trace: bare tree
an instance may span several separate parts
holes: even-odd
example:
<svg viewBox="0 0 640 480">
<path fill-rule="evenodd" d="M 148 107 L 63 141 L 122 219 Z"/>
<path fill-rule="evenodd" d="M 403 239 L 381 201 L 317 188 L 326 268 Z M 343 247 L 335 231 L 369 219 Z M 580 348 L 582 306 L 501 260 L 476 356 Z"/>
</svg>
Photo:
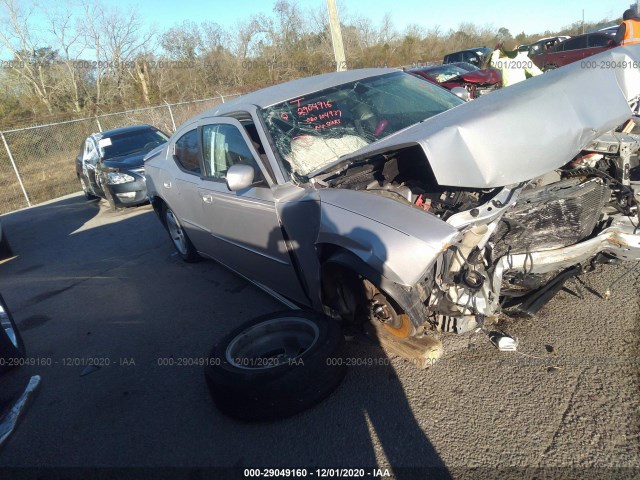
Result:
<svg viewBox="0 0 640 480">
<path fill-rule="evenodd" d="M 88 49 L 93 50 L 95 61 L 95 104 L 98 108 L 107 103 L 126 103 L 129 98 L 126 92 L 125 78 L 131 78 L 140 88 L 144 103 L 149 103 L 149 88 L 147 76 L 144 72 L 145 68 L 136 62 L 136 58 L 150 48 L 150 44 L 155 35 L 153 31 L 145 29 L 137 10 L 126 15 L 114 8 L 108 8 L 97 1 L 84 0 L 83 7 L 84 38 Z M 105 84 L 106 80 L 111 88 L 105 91 Z"/>
<path fill-rule="evenodd" d="M 60 55 L 60 59 L 66 71 L 66 76 L 69 82 L 60 84 L 61 90 L 69 90 L 74 112 L 81 112 L 81 105 L 80 78 L 79 73 L 81 66 L 79 60 L 84 50 L 83 34 L 78 25 L 75 16 L 72 12 L 72 6 L 68 3 L 63 6 L 59 5 L 47 10 L 48 22 L 48 31 L 55 40 L 55 44 L 59 49 Z"/>
<path fill-rule="evenodd" d="M 94 104 L 97 109 L 102 103 L 102 93 L 103 71 L 102 65 L 104 37 L 101 26 L 103 21 L 104 12 L 100 5 L 87 0 L 85 0 L 82 6 L 83 17 L 82 20 L 83 29 L 82 31 L 84 42 L 87 48 L 93 51 L 94 65 L 95 65 L 94 80 L 95 89 Z"/>
<path fill-rule="evenodd" d="M 52 87 L 46 68 L 47 62 L 51 62 L 53 56 L 45 54 L 38 40 L 34 35 L 36 30 L 31 21 L 32 9 L 24 9 L 14 0 L 0 0 L 0 5 L 2 17 L 0 17 L 0 42 L 13 56 L 13 60 L 8 66 L 47 109 L 50 113 L 52 112 L 51 93 Z"/>
<path fill-rule="evenodd" d="M 170 58 L 177 60 L 194 60 L 201 52 L 203 48 L 203 40 L 201 35 L 200 28 L 194 21 L 185 21 L 171 28 L 161 35 L 160 40 L 161 47 L 166 51 Z"/>
<path fill-rule="evenodd" d="M 397 34 L 393 26 L 391 13 L 387 12 L 383 17 L 379 31 L 378 42 L 384 44 L 390 44 L 394 42 L 397 38 Z"/>
<path fill-rule="evenodd" d="M 201 23 L 202 41 L 202 46 L 205 52 L 209 52 L 221 49 L 230 41 L 229 35 L 222 26 L 212 21 L 205 21 Z"/>
<path fill-rule="evenodd" d="M 105 61 L 114 79 L 117 92 L 123 102 L 126 97 L 123 78 L 124 73 L 128 72 L 130 76 L 142 86 L 143 97 L 144 103 L 149 104 L 148 89 L 144 75 L 133 76 L 134 64 L 134 58 L 148 47 L 155 35 L 154 31 L 145 31 L 140 16 L 135 10 L 126 15 L 122 14 L 119 10 L 104 10 L 102 28 L 105 41 L 103 49 Z"/>
</svg>

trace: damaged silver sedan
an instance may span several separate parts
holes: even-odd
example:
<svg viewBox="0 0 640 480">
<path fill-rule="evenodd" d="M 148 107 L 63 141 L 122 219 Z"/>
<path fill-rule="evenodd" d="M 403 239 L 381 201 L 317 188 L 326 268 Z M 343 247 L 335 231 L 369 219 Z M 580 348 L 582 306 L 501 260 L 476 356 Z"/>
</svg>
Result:
<svg viewBox="0 0 640 480">
<path fill-rule="evenodd" d="M 586 69 L 574 64 L 466 103 L 446 91 L 403 72 L 387 69 L 356 70 L 298 80 L 262 90 L 218 106 L 182 125 L 166 145 L 151 152 L 145 160 L 148 193 L 179 254 L 189 262 L 205 256 L 226 265 L 291 306 L 311 308 L 356 326 L 367 320 L 382 322 L 388 331 L 403 339 L 435 330 L 462 333 L 476 328 L 505 309 L 534 314 L 568 279 L 598 263 L 640 260 L 638 136 L 625 131 L 640 94 L 640 69 L 640 46 L 615 48 L 592 58 L 592 63 L 609 67 Z"/>
</svg>

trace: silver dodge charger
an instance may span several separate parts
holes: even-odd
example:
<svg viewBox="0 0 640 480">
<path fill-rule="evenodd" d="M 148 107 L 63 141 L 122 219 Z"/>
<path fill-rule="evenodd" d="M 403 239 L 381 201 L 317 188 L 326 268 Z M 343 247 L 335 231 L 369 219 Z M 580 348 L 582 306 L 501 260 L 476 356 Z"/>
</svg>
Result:
<svg viewBox="0 0 640 480">
<path fill-rule="evenodd" d="M 615 48 L 592 58 L 594 64 L 608 64 L 612 68 L 587 68 L 575 63 L 468 102 L 439 87 L 394 69 L 354 70 L 301 79 L 257 91 L 213 108 L 183 124 L 166 144 L 147 154 L 145 163 L 149 198 L 184 261 L 207 257 L 227 266 L 290 306 L 313 309 L 355 327 L 367 321 L 381 322 L 397 338 L 426 335 L 431 331 L 463 333 L 478 328 L 502 312 L 534 315 L 566 281 L 598 264 L 640 260 L 638 135 L 631 133 L 632 104 L 640 97 L 640 46 Z"/>
</svg>

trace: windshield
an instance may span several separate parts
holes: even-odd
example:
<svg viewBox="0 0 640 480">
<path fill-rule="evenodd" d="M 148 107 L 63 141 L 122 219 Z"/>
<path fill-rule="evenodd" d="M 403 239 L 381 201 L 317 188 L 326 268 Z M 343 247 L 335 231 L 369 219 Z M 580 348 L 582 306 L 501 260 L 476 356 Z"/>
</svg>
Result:
<svg viewBox="0 0 640 480">
<path fill-rule="evenodd" d="M 480 69 L 476 66 L 467 62 L 457 62 L 455 65 L 467 71 L 473 71 L 478 70 Z"/>
<path fill-rule="evenodd" d="M 167 141 L 168 137 L 158 130 L 139 130 L 101 138 L 99 141 L 100 157 L 106 160 L 133 154 L 147 152 Z"/>
<path fill-rule="evenodd" d="M 452 64 L 448 64 L 440 67 L 436 67 L 423 70 L 426 73 L 435 79 L 439 83 L 445 82 L 460 75 L 467 73 L 467 71 L 458 66 Z"/>
<path fill-rule="evenodd" d="M 276 104 L 261 111 L 265 124 L 279 155 L 284 161 L 284 167 L 291 173 L 302 176 L 332 163 L 338 159 L 382 138 L 465 102 L 446 90 L 402 72 L 397 72 L 341 85 Z"/>
</svg>

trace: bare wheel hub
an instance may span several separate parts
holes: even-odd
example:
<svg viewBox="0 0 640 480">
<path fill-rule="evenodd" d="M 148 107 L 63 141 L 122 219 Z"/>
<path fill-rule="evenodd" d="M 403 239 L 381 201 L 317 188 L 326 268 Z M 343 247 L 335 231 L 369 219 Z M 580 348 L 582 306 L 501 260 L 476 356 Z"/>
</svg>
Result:
<svg viewBox="0 0 640 480">
<path fill-rule="evenodd" d="M 397 314 L 393 306 L 388 301 L 386 297 L 382 293 L 378 292 L 372 297 L 371 302 L 372 318 L 381 322 L 386 330 L 395 336 L 402 338 L 406 338 L 410 336 L 411 332 L 411 323 L 407 314 Z"/>
</svg>

